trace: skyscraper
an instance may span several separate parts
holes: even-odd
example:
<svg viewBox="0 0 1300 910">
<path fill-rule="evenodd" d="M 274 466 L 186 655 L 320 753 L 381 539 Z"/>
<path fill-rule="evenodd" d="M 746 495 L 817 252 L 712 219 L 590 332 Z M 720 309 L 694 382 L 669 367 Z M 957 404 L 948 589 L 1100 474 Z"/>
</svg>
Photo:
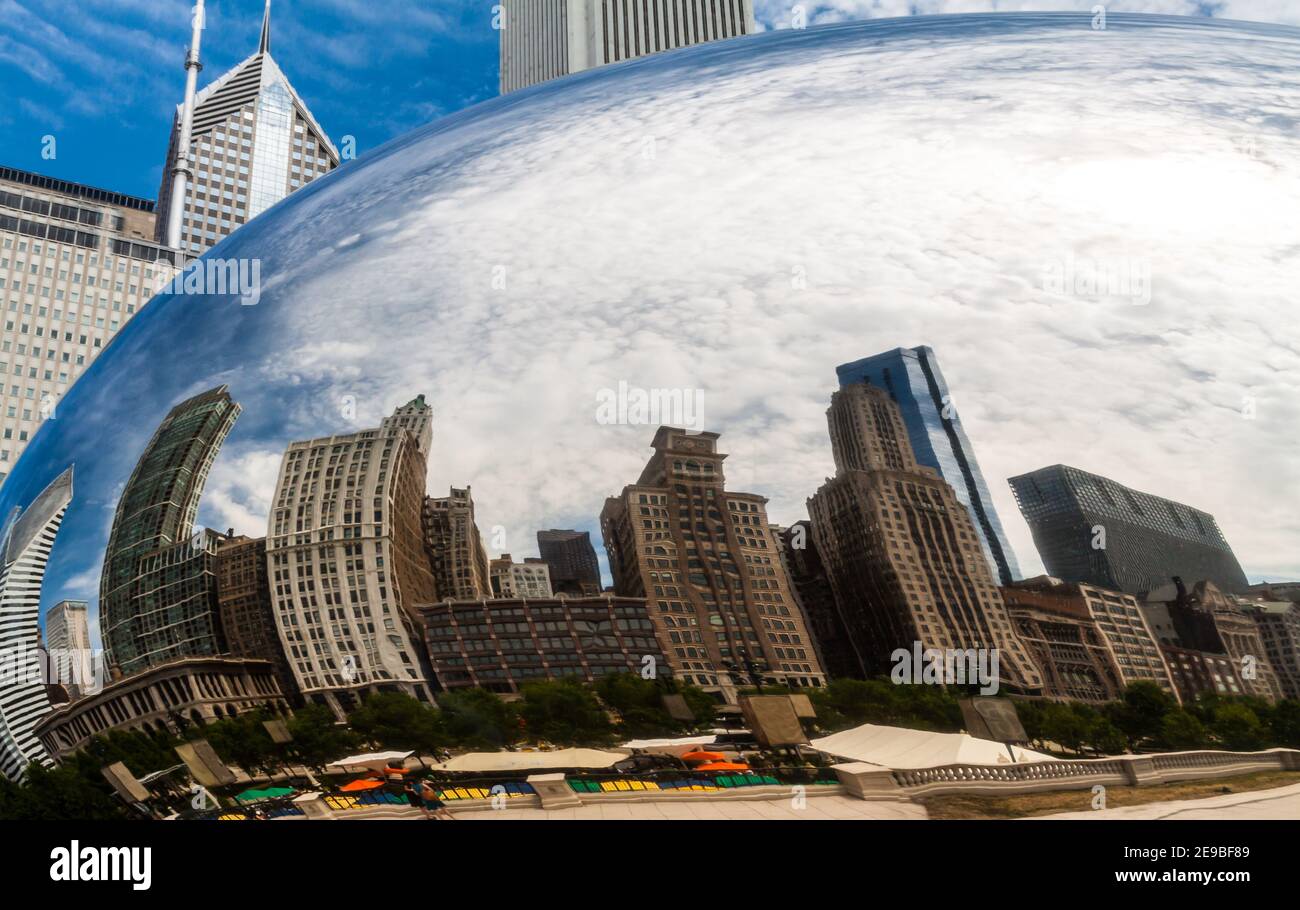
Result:
<svg viewBox="0 0 1300 910">
<path fill-rule="evenodd" d="M 932 469 L 917 463 L 900 407 L 883 388 L 859 383 L 837 390 L 827 413 L 836 472 L 808 502 L 814 542 L 831 584 L 834 600 L 861 677 L 889 673 L 893 652 L 920 644 L 923 649 L 956 650 L 980 649 L 999 654 L 999 684 L 1028 694 L 1042 688 L 1040 673 L 1013 629 L 970 513 L 950 485 Z"/>
<path fill-rule="evenodd" d="M 755 33 L 753 0 L 545 0 L 502 0 L 503 22 L 500 40 L 500 87 L 502 94 L 565 75 L 607 64 L 710 41 Z"/>
<path fill-rule="evenodd" d="M 72 701 L 85 694 L 95 668 L 91 648 L 90 632 L 87 614 L 88 602 L 64 600 L 58 603 L 47 612 L 45 619 L 45 641 L 50 660 L 50 682 L 63 685 Z"/>
<path fill-rule="evenodd" d="M 476 522 L 471 488 L 459 489 L 452 487 L 447 497 L 425 497 L 423 513 L 425 539 L 439 596 L 460 600 L 476 600 L 492 596 L 489 562 Z"/>
<path fill-rule="evenodd" d="M 1230 593 L 1245 590 L 1248 581 L 1212 515 L 1171 500 L 1133 490 L 1104 477 L 1063 465 L 1054 465 L 1008 480 L 1049 574 L 1068 581 L 1083 582 L 1139 595 L 1169 582 L 1174 575 L 1191 580 L 1209 579 Z"/>
<path fill-rule="evenodd" d="M 858 668 L 849 645 L 848 636 L 834 604 L 834 595 L 813 538 L 810 521 L 803 520 L 788 528 L 773 527 L 773 538 L 778 547 L 791 587 L 792 596 L 802 613 L 823 669 L 829 677 L 856 675 Z"/>
<path fill-rule="evenodd" d="M 34 732 L 35 725 L 51 708 L 38 655 L 40 635 L 38 615 L 44 574 L 57 533 L 73 495 L 73 471 L 71 467 L 49 484 L 25 509 L 16 509 L 7 518 L 0 536 L 0 648 L 7 656 L 4 679 L 0 680 L 0 772 L 11 780 L 22 780 L 30 763 L 49 764 L 49 758 Z"/>
<path fill-rule="evenodd" d="M 272 57 L 270 47 L 270 4 L 268 0 L 257 51 L 199 92 L 195 100 L 190 146 L 192 175 L 185 200 L 174 201 L 185 206 L 180 249 L 188 256 L 197 256 L 294 191 L 339 166 L 339 153 Z M 158 200 L 157 239 L 163 242 L 172 206 L 173 177 L 182 128 L 182 109 L 178 106 L 173 124 Z"/>
<path fill-rule="evenodd" d="M 725 490 L 724 455 L 717 450 L 718 435 L 660 426 L 652 443 L 654 452 L 638 480 L 607 500 L 601 515 L 604 543 L 618 596 L 645 598 L 660 644 L 674 676 L 734 702 L 738 688 L 769 680 L 792 687 L 824 687 L 826 678 L 787 577 L 762 495 Z"/>
<path fill-rule="evenodd" d="M 272 664 L 281 691 L 292 701 L 299 701 L 295 679 L 280 640 L 269 587 L 266 539 L 228 535 L 217 543 L 214 568 L 221 625 L 228 653 L 236 657 L 262 659 Z"/>
<path fill-rule="evenodd" d="M 578 596 L 597 594 L 601 592 L 601 582 L 599 564 L 589 533 L 584 531 L 551 529 L 536 532 L 541 559 L 550 566 L 552 586 L 556 592 Z"/>
<path fill-rule="evenodd" d="M 908 440 L 917 463 L 934 469 L 953 489 L 959 501 L 970 510 L 981 545 L 995 578 L 1002 584 L 1009 584 L 1021 575 L 1018 564 L 1006 536 L 969 440 L 950 398 L 949 391 L 932 349 L 923 346 L 909 349 L 901 348 L 839 366 L 837 374 L 841 387 L 865 383 L 885 390 L 898 406 L 907 430 Z"/>
<path fill-rule="evenodd" d="M 326 705 L 341 717 L 367 693 L 398 690 L 431 703 L 426 661 L 414 607 L 439 600 L 422 529 L 428 451 L 431 447 L 431 411 L 421 397 L 399 408 L 376 429 L 289 444 L 282 461 L 268 525 L 267 546 L 271 591 L 280 638 L 302 694 L 310 702 Z"/>
<path fill-rule="evenodd" d="M 175 406 L 163 420 L 141 456 L 118 501 L 102 571 L 99 602 L 101 631 L 110 668 L 127 675 L 176 657 L 214 655 L 223 651 L 215 594 L 212 558 L 215 547 L 211 532 L 191 538 L 200 498 L 211 466 L 241 410 L 224 385 L 199 394 Z"/>
<path fill-rule="evenodd" d="M 174 273 L 174 253 L 152 242 L 155 229 L 154 203 L 148 200 L 0 166 L 0 304 L 5 316 L 0 357 L 0 483 L 7 475 L 44 419 L 57 416 L 58 401 L 112 338 Z"/>
</svg>

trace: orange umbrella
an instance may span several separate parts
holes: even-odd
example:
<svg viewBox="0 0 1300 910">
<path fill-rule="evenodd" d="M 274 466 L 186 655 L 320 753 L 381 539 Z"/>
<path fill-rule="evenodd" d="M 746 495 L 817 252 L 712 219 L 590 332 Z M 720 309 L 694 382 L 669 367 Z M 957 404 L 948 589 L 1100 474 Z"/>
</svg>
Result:
<svg viewBox="0 0 1300 910">
<path fill-rule="evenodd" d="M 340 787 L 340 791 L 345 792 L 357 792 L 375 789 L 383 786 L 385 782 L 377 780 L 358 779 L 348 783 Z"/>
<path fill-rule="evenodd" d="M 684 761 L 691 762 L 697 761 L 704 762 L 715 762 L 724 760 L 726 757 L 723 753 L 699 750 L 685 753 L 680 756 Z"/>
<path fill-rule="evenodd" d="M 701 771 L 744 771 L 750 769 L 748 764 L 732 762 L 717 761 L 699 765 L 694 770 Z"/>
</svg>

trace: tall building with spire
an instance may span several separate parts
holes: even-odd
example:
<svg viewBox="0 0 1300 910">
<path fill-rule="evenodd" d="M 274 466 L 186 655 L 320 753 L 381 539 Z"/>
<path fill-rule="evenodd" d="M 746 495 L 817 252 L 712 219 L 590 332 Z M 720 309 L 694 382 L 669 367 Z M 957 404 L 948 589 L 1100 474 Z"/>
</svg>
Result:
<svg viewBox="0 0 1300 910">
<path fill-rule="evenodd" d="M 340 154 L 271 55 L 271 5 L 267 2 L 257 51 L 199 92 L 195 100 L 190 148 L 192 174 L 185 200 L 172 200 L 173 179 L 182 129 L 182 106 L 176 110 L 158 202 L 157 239 L 163 243 L 173 204 L 184 206 L 180 250 L 187 256 L 201 255 L 225 237 L 302 186 L 340 166 Z"/>
<path fill-rule="evenodd" d="M 104 560 L 100 586 L 100 626 L 110 669 L 127 675 L 175 658 L 219 654 L 224 649 L 219 622 L 214 563 L 217 536 L 209 531 L 190 539 L 209 469 L 241 410 L 224 385 L 199 394 L 175 406 L 162 421 L 138 462 L 119 499 Z"/>
</svg>

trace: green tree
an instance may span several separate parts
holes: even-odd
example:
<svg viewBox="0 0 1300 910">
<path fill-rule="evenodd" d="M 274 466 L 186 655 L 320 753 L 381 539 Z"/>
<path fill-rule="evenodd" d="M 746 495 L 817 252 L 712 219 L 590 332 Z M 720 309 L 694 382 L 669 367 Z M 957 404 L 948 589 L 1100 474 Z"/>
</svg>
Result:
<svg viewBox="0 0 1300 910">
<path fill-rule="evenodd" d="M 1043 733 L 1043 723 L 1045 703 L 1039 700 L 1018 700 L 1013 700 L 1019 718 L 1031 743 L 1041 744 L 1044 738 Z"/>
<path fill-rule="evenodd" d="M 1073 705 L 1056 702 L 1045 705 L 1042 723 L 1044 737 L 1075 753 L 1082 753 L 1082 746 L 1089 733 L 1089 718 L 1075 710 Z"/>
<path fill-rule="evenodd" d="M 19 785 L 5 780 L 0 783 L 0 819 L 32 822 L 98 820 L 121 820 L 128 815 L 124 805 L 112 795 L 109 787 L 102 777 L 98 785 L 84 777 L 75 766 L 67 765 L 49 768 L 34 763 L 28 769 L 25 784 Z"/>
<path fill-rule="evenodd" d="M 494 693 L 481 688 L 471 688 L 442 693 L 438 698 L 444 731 L 451 744 L 478 750 L 495 751 L 518 740 L 517 717 L 513 708 Z"/>
<path fill-rule="evenodd" d="M 1124 752 L 1127 745 L 1127 738 L 1123 733 L 1110 719 L 1102 713 L 1092 709 L 1091 714 L 1088 718 L 1087 734 L 1085 740 L 1089 748 L 1103 755 L 1112 755 Z"/>
<path fill-rule="evenodd" d="M 1265 740 L 1266 730 L 1256 713 L 1244 704 L 1236 703 L 1226 703 L 1216 707 L 1211 729 L 1225 748 L 1234 751 L 1252 751 L 1261 748 Z"/>
<path fill-rule="evenodd" d="M 1130 748 L 1135 748 L 1144 741 L 1160 735 L 1165 715 L 1176 706 L 1174 699 L 1153 681 L 1139 680 L 1128 685 L 1123 694 L 1122 700 L 1107 712 L 1111 720 L 1127 737 Z"/>
<path fill-rule="evenodd" d="M 349 724 L 362 739 L 376 748 L 387 749 L 412 750 L 423 753 L 431 753 L 449 742 L 442 728 L 440 713 L 416 699 L 403 693 L 374 693 L 366 697 L 360 706 L 349 715 Z"/>
<path fill-rule="evenodd" d="M 613 740 L 614 726 L 591 688 L 572 678 L 540 681 L 528 682 L 523 686 L 520 713 L 524 720 L 527 737 L 567 745 L 597 745 L 608 744 Z"/>
<path fill-rule="evenodd" d="M 1277 746 L 1293 748 L 1300 748 L 1300 701 L 1292 699 L 1287 699 L 1280 702 L 1274 707 L 1268 722 L 1271 742 Z"/>
<path fill-rule="evenodd" d="M 319 770 L 336 760 L 356 751 L 360 744 L 360 738 L 351 730 L 337 721 L 332 711 L 323 705 L 310 704 L 296 710 L 287 723 L 288 730 L 293 739 L 290 749 L 292 754 L 309 766 Z"/>
<path fill-rule="evenodd" d="M 1205 727 L 1198 718 L 1183 708 L 1175 708 L 1164 717 L 1159 738 L 1163 746 L 1173 751 L 1198 749 L 1204 747 L 1209 737 Z"/>
<path fill-rule="evenodd" d="M 277 769 L 282 763 L 281 754 L 263 725 L 266 716 L 260 711 L 250 711 L 233 718 L 225 718 L 206 725 L 195 732 L 197 736 L 208 740 L 216 753 L 227 763 L 236 765 L 252 775 L 258 771 Z"/>
</svg>

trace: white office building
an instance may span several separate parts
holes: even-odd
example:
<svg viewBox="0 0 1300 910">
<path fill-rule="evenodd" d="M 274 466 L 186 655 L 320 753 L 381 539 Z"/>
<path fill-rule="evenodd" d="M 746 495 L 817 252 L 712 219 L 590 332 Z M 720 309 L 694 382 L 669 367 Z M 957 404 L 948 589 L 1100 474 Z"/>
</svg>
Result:
<svg viewBox="0 0 1300 910">
<path fill-rule="evenodd" d="M 751 34 L 755 31 L 753 0 L 500 0 L 504 17 L 500 30 L 500 89 L 502 94 L 598 66 L 701 43 Z"/>
</svg>

